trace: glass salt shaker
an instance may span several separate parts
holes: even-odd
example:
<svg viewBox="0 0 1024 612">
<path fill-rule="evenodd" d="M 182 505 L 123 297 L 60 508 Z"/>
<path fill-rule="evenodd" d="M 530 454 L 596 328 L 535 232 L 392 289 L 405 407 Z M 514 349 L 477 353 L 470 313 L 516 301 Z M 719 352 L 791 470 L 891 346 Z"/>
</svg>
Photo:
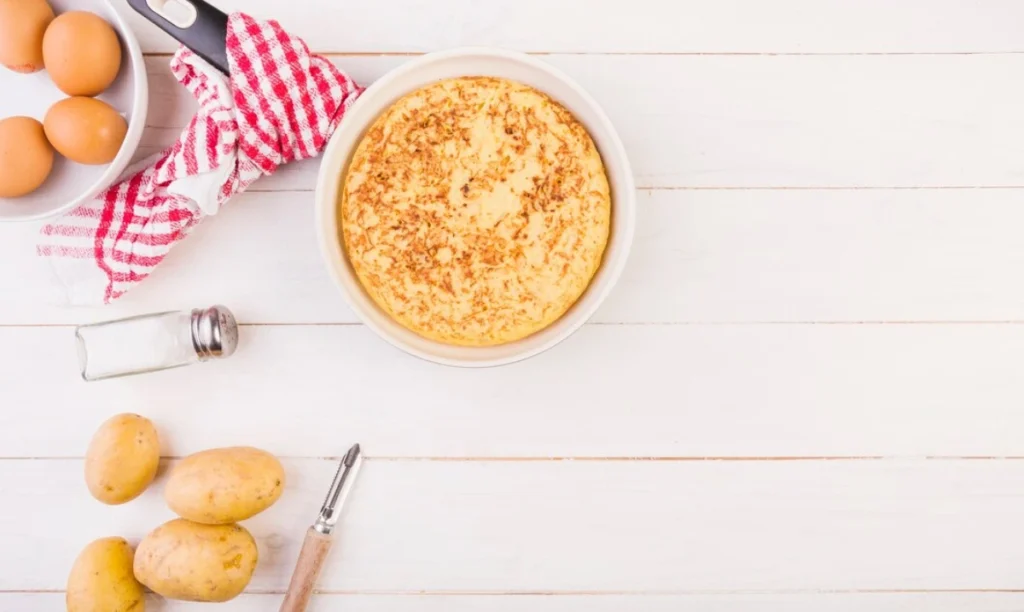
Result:
<svg viewBox="0 0 1024 612">
<path fill-rule="evenodd" d="M 155 313 L 78 326 L 75 332 L 82 378 L 87 381 L 165 370 L 232 355 L 238 345 L 238 328 L 234 315 L 225 306 L 216 305 L 205 308 Z"/>
</svg>

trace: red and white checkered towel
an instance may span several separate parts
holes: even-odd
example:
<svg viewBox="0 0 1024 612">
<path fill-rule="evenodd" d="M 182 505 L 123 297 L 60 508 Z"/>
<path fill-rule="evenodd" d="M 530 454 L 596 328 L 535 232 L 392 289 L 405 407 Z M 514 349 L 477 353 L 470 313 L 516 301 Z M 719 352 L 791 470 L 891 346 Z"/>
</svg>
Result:
<svg viewBox="0 0 1024 612">
<path fill-rule="evenodd" d="M 254 180 L 274 172 L 280 165 L 319 155 L 350 105 L 364 91 L 326 59 L 311 54 L 302 40 L 288 34 L 274 21 L 258 21 L 240 12 L 229 16 L 227 39 L 230 78 L 223 75 L 185 47 L 179 50 L 170 62 L 173 75 L 199 102 L 199 111 L 172 147 L 131 169 L 125 177 L 92 200 L 42 227 L 37 253 L 48 260 L 72 304 L 104 304 L 112 302 L 148 276 L 178 242 L 234 195 L 245 190 Z"/>
</svg>

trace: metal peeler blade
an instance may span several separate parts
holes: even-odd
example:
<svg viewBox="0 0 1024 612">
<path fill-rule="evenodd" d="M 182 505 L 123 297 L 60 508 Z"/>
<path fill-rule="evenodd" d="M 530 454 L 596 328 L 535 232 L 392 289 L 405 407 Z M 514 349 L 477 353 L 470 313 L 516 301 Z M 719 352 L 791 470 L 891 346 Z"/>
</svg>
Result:
<svg viewBox="0 0 1024 612">
<path fill-rule="evenodd" d="M 354 444 L 340 461 L 336 474 L 329 489 L 317 519 L 313 526 L 316 531 L 326 535 L 330 534 L 336 525 L 347 497 L 354 484 L 356 476 L 362 464 L 362 458 L 360 444 Z"/>
</svg>

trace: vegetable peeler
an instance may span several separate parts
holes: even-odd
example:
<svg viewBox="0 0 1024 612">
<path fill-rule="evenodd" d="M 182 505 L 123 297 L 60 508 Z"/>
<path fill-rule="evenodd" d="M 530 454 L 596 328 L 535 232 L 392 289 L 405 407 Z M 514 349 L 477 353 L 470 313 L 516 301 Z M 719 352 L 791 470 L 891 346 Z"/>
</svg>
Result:
<svg viewBox="0 0 1024 612">
<path fill-rule="evenodd" d="M 332 543 L 332 532 L 337 524 L 343 507 L 362 462 L 361 450 L 358 443 L 350 448 L 341 461 L 316 521 L 307 531 L 286 595 L 279 612 L 300 612 L 306 609 L 312 594 L 314 585 L 319 575 Z"/>
</svg>

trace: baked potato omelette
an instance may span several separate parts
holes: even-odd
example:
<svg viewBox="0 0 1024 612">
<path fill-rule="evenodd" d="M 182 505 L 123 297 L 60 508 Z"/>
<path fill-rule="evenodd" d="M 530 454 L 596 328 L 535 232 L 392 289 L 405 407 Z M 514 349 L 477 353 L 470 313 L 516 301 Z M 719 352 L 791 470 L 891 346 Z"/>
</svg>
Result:
<svg viewBox="0 0 1024 612">
<path fill-rule="evenodd" d="M 532 87 L 506 79 L 487 77 L 460 77 L 432 83 L 401 98 L 374 121 L 357 146 L 344 176 L 339 196 L 340 239 L 355 274 L 371 299 L 402 326 L 426 338 L 454 346 L 495 346 L 528 337 L 555 322 L 581 297 L 599 268 L 609 238 L 611 221 L 611 192 L 602 159 L 588 132 L 564 107 Z"/>
</svg>

